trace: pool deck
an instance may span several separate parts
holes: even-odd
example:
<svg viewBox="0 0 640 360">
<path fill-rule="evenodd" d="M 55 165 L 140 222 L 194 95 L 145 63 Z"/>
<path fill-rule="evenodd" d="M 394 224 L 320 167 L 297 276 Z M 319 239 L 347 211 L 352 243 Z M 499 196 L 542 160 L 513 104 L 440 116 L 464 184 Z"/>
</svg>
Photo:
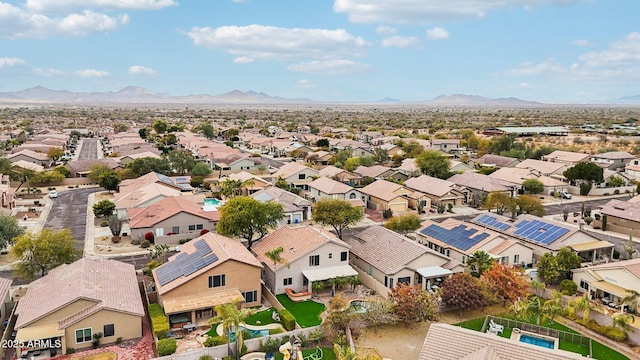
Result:
<svg viewBox="0 0 640 360">
<path fill-rule="evenodd" d="M 245 324 L 244 322 L 239 325 L 249 330 L 257 330 L 255 331 L 261 330 L 278 329 L 282 329 L 284 332 L 284 329 L 281 324 L 277 323 L 267 324 L 258 326 Z M 219 324 L 216 329 L 216 331 L 221 337 L 224 333 L 224 330 L 222 324 Z"/>
</svg>

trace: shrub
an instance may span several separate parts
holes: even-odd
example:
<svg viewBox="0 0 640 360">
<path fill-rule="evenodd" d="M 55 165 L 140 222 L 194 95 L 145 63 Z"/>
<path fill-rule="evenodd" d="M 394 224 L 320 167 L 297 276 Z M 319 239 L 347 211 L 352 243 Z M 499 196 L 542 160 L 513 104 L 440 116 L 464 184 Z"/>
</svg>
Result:
<svg viewBox="0 0 640 360">
<path fill-rule="evenodd" d="M 150 246 L 150 242 L 147 240 L 143 240 L 140 244 L 141 248 L 149 248 Z"/>
<path fill-rule="evenodd" d="M 202 344 L 206 347 L 211 347 L 225 344 L 227 341 L 225 337 L 223 336 L 209 336 Z"/>
<path fill-rule="evenodd" d="M 151 243 L 153 243 L 155 239 L 155 237 L 153 233 L 151 232 L 146 232 L 144 236 L 145 240 L 146 240 Z"/>
<path fill-rule="evenodd" d="M 186 238 L 188 239 L 181 239 L 179 240 L 179 244 L 181 245 L 191 240 L 192 239 L 190 239 Z"/>
<path fill-rule="evenodd" d="M 148 308 L 149 316 L 151 320 L 152 329 L 155 336 L 159 339 L 165 339 L 169 331 L 169 323 L 167 318 L 160 304 L 150 304 Z"/>
<path fill-rule="evenodd" d="M 598 333 L 611 339 L 615 341 L 621 342 L 627 340 L 627 335 L 626 331 L 610 326 L 606 326 L 598 324 L 594 319 L 589 319 L 589 321 L 584 321 L 583 319 L 579 319 L 575 321 Z"/>
<path fill-rule="evenodd" d="M 285 331 L 281 328 L 271 328 L 273 329 L 269 329 L 269 335 L 274 335 L 279 334 L 284 332 Z"/>
<path fill-rule="evenodd" d="M 561 293 L 572 296 L 576 293 L 577 289 L 577 285 L 574 281 L 567 279 L 560 281 L 560 289 Z"/>
<path fill-rule="evenodd" d="M 290 311 L 286 309 L 283 309 L 278 311 L 281 321 L 281 323 L 286 330 L 288 331 L 292 331 L 295 327 L 296 319 Z"/>
<path fill-rule="evenodd" d="M 614 194 L 617 194 L 615 195 L 620 194 L 620 190 L 619 189 L 615 189 L 614 192 Z"/>
<path fill-rule="evenodd" d="M 151 260 L 147 265 L 147 267 L 151 270 L 152 270 L 160 266 L 161 264 L 156 260 Z"/>
<path fill-rule="evenodd" d="M 242 335 L 243 339 L 249 339 L 253 338 L 251 331 L 245 329 L 245 330 L 242 331 Z"/>
<path fill-rule="evenodd" d="M 115 344 L 121 344 L 123 342 L 123 338 L 122 337 L 118 337 L 115 342 L 117 343 Z"/>
<path fill-rule="evenodd" d="M 107 221 L 102 221 L 100 224 L 101 227 L 108 227 L 109 225 Z"/>
<path fill-rule="evenodd" d="M 77 351 L 73 348 L 68 347 L 66 351 L 66 353 L 67 355 L 72 354 L 73 354 Z"/>
<path fill-rule="evenodd" d="M 138 239 L 132 239 L 131 242 L 132 245 L 140 245 L 141 241 Z"/>
<path fill-rule="evenodd" d="M 383 217 L 384 219 L 388 219 L 392 217 L 393 215 L 393 211 L 390 209 L 384 209 L 382 212 Z"/>
<path fill-rule="evenodd" d="M 210 231 L 206 229 L 202 229 L 200 232 L 200 236 L 201 236 L 209 232 Z"/>
<path fill-rule="evenodd" d="M 39 200 L 34 200 L 34 204 L 35 206 L 39 206 L 40 202 Z"/>
<path fill-rule="evenodd" d="M 268 353 L 278 351 L 280 345 L 281 345 L 280 341 L 274 338 L 268 338 L 264 344 L 263 344 L 261 340 L 258 351 Z"/>
<path fill-rule="evenodd" d="M 177 343 L 175 339 L 170 338 L 166 338 L 158 341 L 157 345 L 158 351 L 158 355 L 160 356 L 164 356 L 174 354 L 177 348 Z"/>
<path fill-rule="evenodd" d="M 587 225 L 589 225 L 593 222 L 593 218 L 589 216 L 588 216 L 583 219 Z"/>
<path fill-rule="evenodd" d="M 208 355 L 203 355 L 199 357 L 199 360 L 213 360 L 212 356 Z"/>
<path fill-rule="evenodd" d="M 584 182 L 580 184 L 580 195 L 585 196 L 587 196 L 589 193 L 592 187 L 592 184 L 589 182 Z"/>
</svg>

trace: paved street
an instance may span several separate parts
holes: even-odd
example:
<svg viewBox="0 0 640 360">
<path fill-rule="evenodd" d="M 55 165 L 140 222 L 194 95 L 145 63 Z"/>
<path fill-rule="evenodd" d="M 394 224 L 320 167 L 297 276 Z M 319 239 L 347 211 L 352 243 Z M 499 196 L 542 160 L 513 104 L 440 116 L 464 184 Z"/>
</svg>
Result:
<svg viewBox="0 0 640 360">
<path fill-rule="evenodd" d="M 57 199 L 54 199 L 52 207 L 49 213 L 44 226 L 45 228 L 60 229 L 66 228 L 70 229 L 74 239 L 76 240 L 76 248 L 81 251 L 84 250 L 84 242 L 86 230 L 86 218 L 88 195 L 95 192 L 102 191 L 102 188 L 82 188 L 78 189 L 72 189 L 60 192 Z"/>
<path fill-rule="evenodd" d="M 80 149 L 79 148 L 78 160 L 87 160 L 98 159 L 98 145 L 99 139 L 95 138 L 86 138 L 82 140 L 82 145 Z"/>
<path fill-rule="evenodd" d="M 583 202 L 581 201 L 569 201 L 571 200 L 563 202 L 562 204 L 545 205 L 546 215 L 553 215 L 562 214 L 565 208 L 569 213 L 576 212 L 580 212 Z M 622 194 L 618 196 L 613 196 L 602 199 L 588 200 L 584 201 L 585 206 L 591 206 L 592 210 L 598 209 L 612 199 L 618 199 L 624 201 L 629 199 L 629 194 Z"/>
</svg>

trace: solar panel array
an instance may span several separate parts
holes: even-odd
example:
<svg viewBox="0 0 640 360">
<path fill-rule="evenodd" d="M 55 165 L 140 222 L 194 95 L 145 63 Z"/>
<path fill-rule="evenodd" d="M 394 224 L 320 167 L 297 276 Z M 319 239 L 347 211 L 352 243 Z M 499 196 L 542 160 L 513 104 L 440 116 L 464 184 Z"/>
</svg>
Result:
<svg viewBox="0 0 640 360">
<path fill-rule="evenodd" d="M 569 232 L 569 230 L 565 228 L 544 222 L 537 220 L 523 220 L 515 224 L 516 230 L 513 234 L 522 237 L 528 240 L 546 245 L 548 245 Z"/>
<path fill-rule="evenodd" d="M 466 250 L 488 237 L 490 235 L 486 233 L 476 234 L 479 232 L 475 229 L 467 229 L 465 225 L 459 225 L 449 230 L 441 227 L 435 224 L 433 224 L 420 231 L 424 234 L 447 244 L 451 246 L 462 250 Z"/>
<path fill-rule="evenodd" d="M 477 222 L 484 225 L 497 230 L 503 231 L 507 230 L 510 226 L 509 224 L 499 221 L 496 217 L 489 215 L 482 215 L 481 217 L 475 220 Z"/>
<path fill-rule="evenodd" d="M 182 276 L 188 276 L 201 269 L 213 263 L 219 259 L 213 252 L 205 240 L 202 239 L 195 242 L 194 244 L 196 251 L 190 254 L 184 252 L 180 253 L 171 261 L 157 268 L 156 273 L 160 285 L 163 286 L 172 281 Z"/>
</svg>

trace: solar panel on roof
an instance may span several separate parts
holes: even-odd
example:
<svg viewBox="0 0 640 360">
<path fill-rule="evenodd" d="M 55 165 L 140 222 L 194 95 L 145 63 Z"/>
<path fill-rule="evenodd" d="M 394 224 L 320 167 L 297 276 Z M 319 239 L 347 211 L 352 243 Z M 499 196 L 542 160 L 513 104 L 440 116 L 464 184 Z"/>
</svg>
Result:
<svg viewBox="0 0 640 360">
<path fill-rule="evenodd" d="M 451 246 L 459 249 L 466 250 L 488 237 L 490 235 L 486 233 L 481 233 L 475 229 L 467 229 L 465 225 L 459 225 L 449 230 L 441 227 L 435 224 L 432 224 L 421 231 L 421 232 L 426 235 L 436 239 Z"/>
<path fill-rule="evenodd" d="M 218 257 L 213 252 L 205 240 L 202 239 L 195 242 L 194 245 L 196 251 L 190 254 L 182 252 L 177 255 L 172 261 L 168 262 L 157 268 L 156 273 L 159 282 L 161 286 L 165 285 L 170 282 L 177 279 L 182 276 L 188 276 L 217 261 Z"/>
</svg>

